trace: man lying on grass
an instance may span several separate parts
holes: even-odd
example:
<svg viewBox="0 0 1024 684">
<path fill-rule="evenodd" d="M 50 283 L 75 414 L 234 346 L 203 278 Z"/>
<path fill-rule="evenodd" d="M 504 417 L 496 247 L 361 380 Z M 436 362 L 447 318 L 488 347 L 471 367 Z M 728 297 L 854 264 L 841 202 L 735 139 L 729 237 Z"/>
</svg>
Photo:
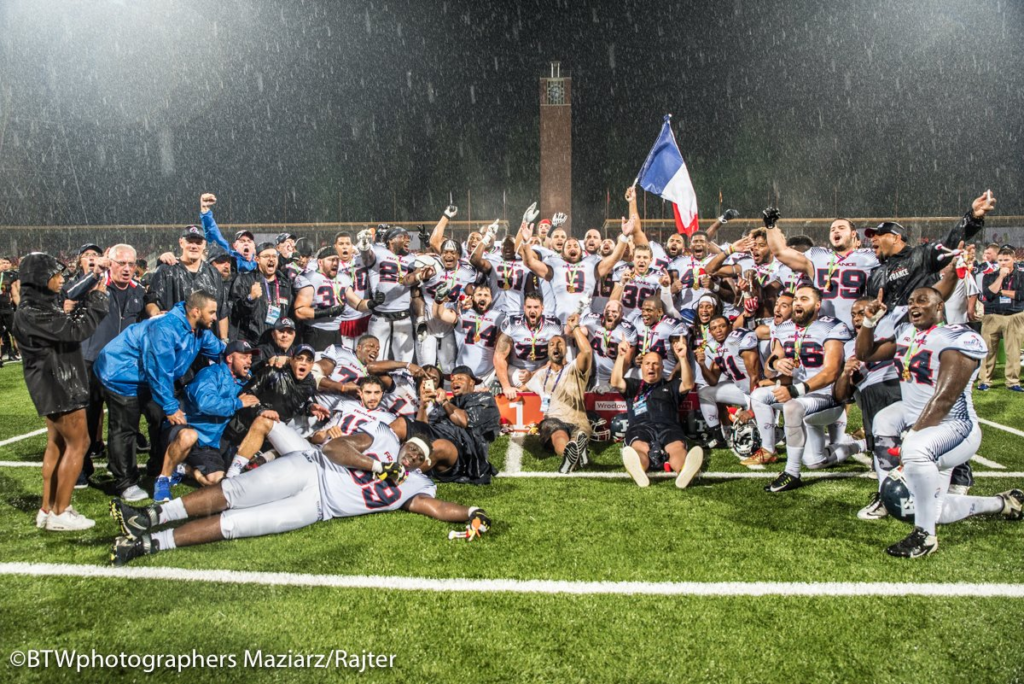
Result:
<svg viewBox="0 0 1024 684">
<path fill-rule="evenodd" d="M 290 453 L 259 468 L 162 504 L 137 509 L 115 498 L 110 505 L 111 514 L 118 522 L 124 535 L 117 538 L 109 556 L 112 564 L 121 566 L 138 557 L 183 546 L 287 532 L 326 520 L 401 509 L 448 522 L 466 522 L 484 533 L 492 522 L 483 510 L 435 499 L 436 484 L 419 469 L 430 462 L 430 446 L 416 437 L 401 447 L 393 431 L 384 424 L 375 424 L 373 435 L 363 432 L 331 440 L 322 450 L 316 448 Z M 153 532 L 153 528 L 183 519 L 192 519 L 182 526 Z"/>
</svg>

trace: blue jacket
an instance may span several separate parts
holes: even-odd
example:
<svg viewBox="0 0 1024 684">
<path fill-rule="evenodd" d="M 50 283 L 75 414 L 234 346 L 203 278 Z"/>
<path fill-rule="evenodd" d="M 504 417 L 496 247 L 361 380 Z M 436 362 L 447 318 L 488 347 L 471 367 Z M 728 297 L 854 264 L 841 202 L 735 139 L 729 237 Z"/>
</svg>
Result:
<svg viewBox="0 0 1024 684">
<path fill-rule="evenodd" d="M 255 258 L 251 260 L 247 260 L 242 254 L 233 249 L 223 236 L 214 220 L 212 209 L 201 215 L 201 220 L 205 236 L 208 242 L 213 242 L 219 245 L 235 259 L 237 271 L 243 273 L 254 271 L 257 267 Z"/>
<path fill-rule="evenodd" d="M 168 416 L 181 408 L 174 394 L 174 382 L 184 376 L 199 353 L 217 361 L 226 346 L 209 328 L 193 332 L 186 316 L 184 302 L 179 302 L 165 315 L 130 326 L 101 351 L 94 365 L 94 372 L 103 386 L 118 395 L 137 397 L 140 386 L 148 385 L 154 400 Z"/>
<path fill-rule="evenodd" d="M 186 415 L 188 425 L 197 431 L 199 444 L 206 447 L 219 448 L 221 436 L 229 420 L 243 405 L 238 395 L 250 378 L 234 378 L 227 363 L 221 362 L 202 369 L 186 388 L 182 409 Z"/>
</svg>

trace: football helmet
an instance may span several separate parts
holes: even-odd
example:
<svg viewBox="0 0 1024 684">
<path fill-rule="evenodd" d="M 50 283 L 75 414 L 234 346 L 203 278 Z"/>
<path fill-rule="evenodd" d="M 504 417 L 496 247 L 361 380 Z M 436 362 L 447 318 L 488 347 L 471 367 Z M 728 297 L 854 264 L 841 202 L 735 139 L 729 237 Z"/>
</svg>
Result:
<svg viewBox="0 0 1024 684">
<path fill-rule="evenodd" d="M 891 470 L 881 486 L 880 494 L 883 505 L 890 516 L 907 523 L 914 524 L 915 510 L 913 497 L 909 490 L 903 475 L 903 467 L 899 466 Z"/>
<path fill-rule="evenodd" d="M 626 414 L 620 414 L 613 418 L 610 425 L 611 438 L 616 441 L 621 441 L 624 439 L 629 423 L 628 418 Z"/>
<path fill-rule="evenodd" d="M 587 415 L 592 428 L 591 441 L 604 442 L 611 441 L 612 437 L 610 428 L 607 421 L 596 412 L 590 411 Z"/>
<path fill-rule="evenodd" d="M 759 432 L 753 420 L 740 423 L 734 423 L 730 430 L 731 434 L 730 436 L 731 448 L 738 458 L 745 459 L 749 457 L 760 445 L 760 437 Z"/>
</svg>

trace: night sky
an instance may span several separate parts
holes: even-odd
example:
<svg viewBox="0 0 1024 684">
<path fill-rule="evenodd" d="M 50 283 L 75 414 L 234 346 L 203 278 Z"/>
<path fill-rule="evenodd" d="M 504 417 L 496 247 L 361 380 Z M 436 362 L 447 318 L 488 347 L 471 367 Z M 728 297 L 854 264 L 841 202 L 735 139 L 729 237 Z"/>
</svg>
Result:
<svg viewBox="0 0 1024 684">
<path fill-rule="evenodd" d="M 199 192 L 216 192 L 220 222 L 429 220 L 439 216 L 452 191 L 466 219 L 466 191 L 472 191 L 473 218 L 485 223 L 500 215 L 504 190 L 511 219 L 539 196 L 538 79 L 556 58 L 573 77 L 573 222 L 577 232 L 604 219 L 606 192 L 611 191 L 613 216 L 623 213 L 622 190 L 635 176 L 667 112 L 696 186 L 702 218 L 716 215 L 720 189 L 726 204 L 752 216 L 776 195 L 785 216 L 892 216 L 919 216 L 960 214 L 974 195 L 990 186 L 1000 199 L 1000 214 L 1024 214 L 1024 2 L 980 0 L 886 1 L 690 2 L 221 2 L 3 0 L 0 4 L 0 224 L 186 223 L 196 221 Z M 660 199 L 648 197 L 648 215 L 661 216 Z"/>
</svg>

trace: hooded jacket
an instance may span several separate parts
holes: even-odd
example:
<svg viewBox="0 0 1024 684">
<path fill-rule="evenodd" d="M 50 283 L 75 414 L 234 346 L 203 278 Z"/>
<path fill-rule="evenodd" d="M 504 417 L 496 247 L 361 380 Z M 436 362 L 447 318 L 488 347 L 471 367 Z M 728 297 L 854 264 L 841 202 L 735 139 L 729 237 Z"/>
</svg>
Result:
<svg viewBox="0 0 1024 684">
<path fill-rule="evenodd" d="M 239 275 L 232 284 L 229 297 L 231 303 L 231 322 L 237 329 L 239 337 L 255 345 L 260 341 L 264 333 L 273 326 L 266 322 L 271 302 L 280 307 L 279 318 L 290 316 L 294 300 L 292 282 L 277 273 L 274 282 L 269 282 L 259 270 Z M 259 283 L 263 292 L 262 296 L 252 300 L 248 298 L 254 283 Z"/>
<path fill-rule="evenodd" d="M 39 415 L 46 416 L 65 413 L 86 407 L 89 399 L 89 383 L 81 348 L 82 342 L 92 335 L 108 310 L 108 294 L 101 292 L 91 291 L 69 315 L 58 304 L 58 296 L 46 287 L 50 278 L 63 269 L 57 260 L 47 254 L 32 254 L 25 258 L 21 265 L 22 299 L 14 317 L 12 332 L 22 353 L 24 374 L 27 388 Z"/>
<path fill-rule="evenodd" d="M 242 408 L 242 401 L 237 397 L 248 378 L 235 378 L 226 362 L 221 362 L 201 369 L 186 389 L 182 409 L 186 415 L 187 424 L 196 430 L 199 444 L 211 448 L 219 448 L 221 437 L 228 422 L 235 413 Z"/>
<path fill-rule="evenodd" d="M 121 396 L 137 397 L 141 385 L 148 385 L 154 400 L 168 416 L 181 408 L 175 396 L 175 382 L 186 374 L 199 353 L 217 362 L 226 345 L 209 329 L 192 330 L 186 314 L 184 302 L 179 302 L 165 315 L 130 326 L 101 351 L 93 367 L 95 375 L 106 389 Z"/>
</svg>

